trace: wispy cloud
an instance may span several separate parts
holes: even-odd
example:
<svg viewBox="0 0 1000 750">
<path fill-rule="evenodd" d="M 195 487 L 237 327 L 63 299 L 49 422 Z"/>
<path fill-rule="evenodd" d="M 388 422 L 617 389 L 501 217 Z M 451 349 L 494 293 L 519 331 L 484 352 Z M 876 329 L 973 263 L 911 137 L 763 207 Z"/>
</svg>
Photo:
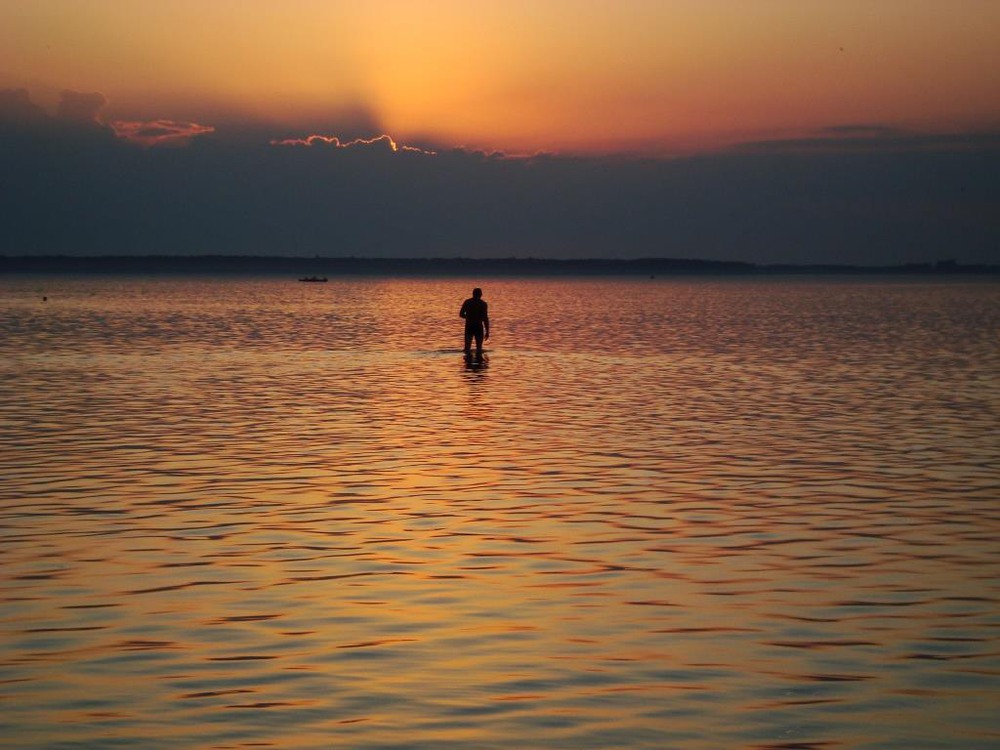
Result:
<svg viewBox="0 0 1000 750">
<path fill-rule="evenodd" d="M 216 132 L 214 127 L 191 122 L 181 122 L 165 119 L 160 119 L 152 121 L 125 121 L 119 120 L 108 123 L 113 129 L 117 137 L 130 142 L 145 146 L 176 145 L 187 144 L 193 137 Z"/>
<path fill-rule="evenodd" d="M 925 151 L 966 151 L 986 148 L 993 149 L 1000 147 L 1000 131 L 964 132 L 924 132 L 910 131 L 887 125 L 875 124 L 846 124 L 826 127 L 794 137 L 757 140 L 738 144 L 733 149 L 740 152 L 763 153 L 879 153 Z"/>
</svg>

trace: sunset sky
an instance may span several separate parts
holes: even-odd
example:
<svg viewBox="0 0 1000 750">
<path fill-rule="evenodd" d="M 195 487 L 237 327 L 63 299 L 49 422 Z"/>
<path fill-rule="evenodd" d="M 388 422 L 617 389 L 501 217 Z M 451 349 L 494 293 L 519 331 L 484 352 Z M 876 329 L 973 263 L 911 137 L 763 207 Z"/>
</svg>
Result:
<svg viewBox="0 0 1000 750">
<path fill-rule="evenodd" d="M 52 106 L 60 89 L 104 93 L 107 119 L 192 121 L 209 126 L 251 124 L 283 136 L 367 124 L 400 139 L 513 151 L 637 151 L 657 153 L 815 131 L 832 126 L 870 124 L 930 130 L 985 129 L 1000 123 L 1000 4 L 992 0 L 574 0 L 290 0 L 3 0 L 0 4 L 0 88 L 27 88 L 38 102 Z"/>
<path fill-rule="evenodd" d="M 888 152 L 985 143 L 994 154 L 1000 125 L 1000 4 L 994 0 L 391 0 L 169 0 L 0 0 L 0 104 L 9 123 L 42 117 L 99 123 L 119 140 L 144 146 L 226 140 L 230 143 L 267 144 L 319 135 L 344 143 L 388 134 L 396 144 L 437 152 L 458 149 L 523 157 L 544 152 L 561 158 L 641 156 L 661 159 L 758 150 L 768 142 L 778 148 L 843 144 Z M 992 183 L 962 215 L 981 213 L 994 194 Z"/>
</svg>

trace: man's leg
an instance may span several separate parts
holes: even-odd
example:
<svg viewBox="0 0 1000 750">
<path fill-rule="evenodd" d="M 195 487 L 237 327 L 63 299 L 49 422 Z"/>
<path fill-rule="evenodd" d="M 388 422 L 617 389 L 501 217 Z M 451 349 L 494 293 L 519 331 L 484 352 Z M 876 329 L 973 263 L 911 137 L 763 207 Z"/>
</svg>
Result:
<svg viewBox="0 0 1000 750">
<path fill-rule="evenodd" d="M 471 343 L 473 336 L 473 331 L 468 327 L 466 327 L 464 335 L 464 354 L 470 354 Z"/>
</svg>

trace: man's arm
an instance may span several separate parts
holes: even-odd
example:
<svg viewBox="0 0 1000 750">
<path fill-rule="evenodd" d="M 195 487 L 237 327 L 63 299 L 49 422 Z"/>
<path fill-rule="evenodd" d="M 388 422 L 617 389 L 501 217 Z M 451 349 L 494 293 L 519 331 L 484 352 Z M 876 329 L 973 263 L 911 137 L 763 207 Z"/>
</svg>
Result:
<svg viewBox="0 0 1000 750">
<path fill-rule="evenodd" d="M 490 325 L 488 313 L 488 308 L 485 302 L 483 305 L 483 313 L 484 335 L 484 339 L 488 339 L 490 332 Z"/>
<path fill-rule="evenodd" d="M 462 304 L 459 312 L 459 316 L 463 319 L 467 317 L 467 301 Z"/>
</svg>

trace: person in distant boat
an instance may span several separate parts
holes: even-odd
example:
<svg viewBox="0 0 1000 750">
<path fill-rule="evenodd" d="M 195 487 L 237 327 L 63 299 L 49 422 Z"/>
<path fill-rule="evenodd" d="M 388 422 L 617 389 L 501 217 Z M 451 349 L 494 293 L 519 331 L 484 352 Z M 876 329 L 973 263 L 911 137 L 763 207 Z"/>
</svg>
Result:
<svg viewBox="0 0 1000 750">
<path fill-rule="evenodd" d="M 479 287 L 472 290 L 472 297 L 465 300 L 462 305 L 459 314 L 461 318 L 465 319 L 464 348 L 464 353 L 469 356 L 472 340 L 475 339 L 476 345 L 476 356 L 482 358 L 483 341 L 489 338 L 490 332 L 490 326 L 488 314 L 488 305 L 482 298 L 482 291 Z"/>
</svg>

